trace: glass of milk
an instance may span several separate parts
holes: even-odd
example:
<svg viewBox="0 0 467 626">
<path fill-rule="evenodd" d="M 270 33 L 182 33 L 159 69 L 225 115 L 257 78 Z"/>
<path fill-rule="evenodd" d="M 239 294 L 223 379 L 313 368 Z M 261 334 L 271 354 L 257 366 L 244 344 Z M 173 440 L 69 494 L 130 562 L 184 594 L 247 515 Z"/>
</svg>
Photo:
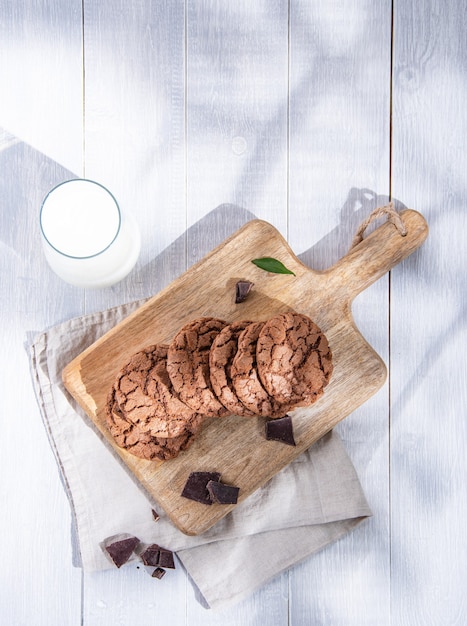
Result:
<svg viewBox="0 0 467 626">
<path fill-rule="evenodd" d="M 40 212 L 40 223 L 43 247 L 46 258 L 52 270 L 61 278 L 72 285 L 88 288 L 106 287 L 115 284 L 129 274 L 137 261 L 140 251 L 140 234 L 136 223 L 132 216 L 122 214 L 119 206 L 113 195 L 99 183 L 86 179 L 73 179 L 62 183 L 52 189 L 43 200 Z"/>
</svg>

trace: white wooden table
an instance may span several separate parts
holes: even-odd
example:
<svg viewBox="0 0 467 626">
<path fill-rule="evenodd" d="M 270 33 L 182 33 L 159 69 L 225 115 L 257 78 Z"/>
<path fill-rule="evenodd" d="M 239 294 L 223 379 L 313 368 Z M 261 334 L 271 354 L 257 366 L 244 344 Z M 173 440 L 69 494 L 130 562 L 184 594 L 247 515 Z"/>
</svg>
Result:
<svg viewBox="0 0 467 626">
<path fill-rule="evenodd" d="M 346 2 L 299 0 L 135 0 L 4 0 L 0 4 L 1 325 L 0 554 L 0 622 L 6 626 L 45 626 L 139 624 L 204 625 L 466 625 L 467 593 L 466 263 L 466 219 L 467 55 L 464 1 L 350 0 Z M 356 227 L 375 205 L 384 203 L 389 196 L 423 213 L 431 227 L 425 246 L 355 300 L 354 312 L 358 327 L 390 367 L 387 386 L 338 427 L 375 515 L 353 533 L 274 580 L 243 603 L 219 614 L 201 608 L 183 571 L 178 569 L 163 586 L 132 568 L 86 575 L 71 565 L 70 512 L 33 394 L 24 344 L 30 334 L 75 316 L 154 294 L 247 220 L 255 216 L 271 222 L 309 266 L 319 269 L 332 265 L 346 250 Z M 58 182 L 76 176 L 92 178 L 109 187 L 140 225 L 143 237 L 141 257 L 133 274 L 116 286 L 91 292 L 65 285 L 48 269 L 39 245 L 38 212 L 43 195 Z"/>
</svg>

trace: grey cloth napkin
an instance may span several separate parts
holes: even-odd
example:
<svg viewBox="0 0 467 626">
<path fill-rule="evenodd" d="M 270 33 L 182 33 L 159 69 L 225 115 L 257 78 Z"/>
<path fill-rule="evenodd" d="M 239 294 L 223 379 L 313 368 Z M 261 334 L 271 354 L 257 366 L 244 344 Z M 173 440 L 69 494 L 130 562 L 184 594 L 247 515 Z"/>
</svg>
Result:
<svg viewBox="0 0 467 626">
<path fill-rule="evenodd" d="M 61 377 L 62 368 L 88 346 L 139 306 L 141 301 L 108 310 L 69 320 L 37 336 L 30 347 L 30 359 L 34 385 L 43 420 L 71 506 L 74 525 L 75 565 L 89 572 L 113 567 L 99 545 L 105 538 L 125 532 L 133 534 L 146 543 L 157 543 L 175 552 L 209 607 L 220 608 L 243 599 L 270 579 L 342 536 L 371 514 L 354 468 L 337 434 L 330 432 L 203 535 L 194 537 L 183 535 L 147 496 L 65 389 Z M 161 519 L 156 524 L 150 510 L 155 507 Z"/>
</svg>

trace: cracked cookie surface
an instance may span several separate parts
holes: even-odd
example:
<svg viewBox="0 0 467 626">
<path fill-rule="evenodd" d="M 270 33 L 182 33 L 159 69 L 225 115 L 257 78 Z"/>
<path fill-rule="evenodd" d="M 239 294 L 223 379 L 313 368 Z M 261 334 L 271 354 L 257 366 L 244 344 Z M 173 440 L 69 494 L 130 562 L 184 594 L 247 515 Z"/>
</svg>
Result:
<svg viewBox="0 0 467 626">
<path fill-rule="evenodd" d="M 284 416 L 290 408 L 290 404 L 284 404 L 280 403 L 266 391 L 258 375 L 257 367 L 256 352 L 257 340 L 265 322 L 254 322 L 246 327 L 240 334 L 238 338 L 237 352 L 232 362 L 231 371 L 232 384 L 237 396 L 245 407 L 255 414 L 265 417 L 275 418 Z"/>
<path fill-rule="evenodd" d="M 169 347 L 167 357 L 167 370 L 174 388 L 180 399 L 194 410 L 208 417 L 221 417 L 227 415 L 228 411 L 216 397 L 211 385 L 209 365 L 209 357 L 210 349 L 216 337 L 228 322 L 211 317 L 202 317 L 187 323 L 175 336 Z"/>
<path fill-rule="evenodd" d="M 174 390 L 167 372 L 167 353 L 168 347 L 164 345 L 152 345 L 133 355 L 128 363 L 120 372 L 114 384 L 114 400 L 125 419 L 139 428 L 141 432 L 146 432 L 157 438 L 171 438 L 183 435 L 188 431 L 195 433 L 201 423 L 202 417 L 182 402 Z"/>
<path fill-rule="evenodd" d="M 240 401 L 233 385 L 231 373 L 232 364 L 238 348 L 238 338 L 241 333 L 251 322 L 247 321 L 241 321 L 230 324 L 222 329 L 215 339 L 210 350 L 209 360 L 210 374 L 212 387 L 216 395 L 222 404 L 233 414 L 248 417 L 258 415 L 250 410 Z"/>
<path fill-rule="evenodd" d="M 133 455 L 146 460 L 166 460 L 174 458 L 182 451 L 188 449 L 195 437 L 195 433 L 187 431 L 176 437 L 169 438 L 163 437 L 155 437 L 149 432 L 145 430 L 139 425 L 132 422 L 123 414 L 115 399 L 115 388 L 109 394 L 107 402 L 106 419 L 107 426 L 117 445 Z"/>
<path fill-rule="evenodd" d="M 258 374 L 267 392 L 280 402 L 293 404 L 297 406 L 306 406 L 317 400 L 322 394 L 325 386 L 327 385 L 333 369 L 331 352 L 327 339 L 318 326 L 306 315 L 290 312 L 277 315 L 267 321 L 262 328 L 257 341 L 257 358 Z"/>
</svg>

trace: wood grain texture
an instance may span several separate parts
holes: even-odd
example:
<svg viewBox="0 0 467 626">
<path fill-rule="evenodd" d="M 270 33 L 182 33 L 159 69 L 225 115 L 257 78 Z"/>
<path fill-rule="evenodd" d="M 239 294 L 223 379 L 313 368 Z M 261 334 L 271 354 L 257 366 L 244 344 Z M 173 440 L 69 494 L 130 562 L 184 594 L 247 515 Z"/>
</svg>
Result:
<svg viewBox="0 0 467 626">
<path fill-rule="evenodd" d="M 163 621 L 178 626 L 301 626 L 307 624 L 358 626 L 463 625 L 466 621 L 466 494 L 465 359 L 465 197 L 466 76 L 465 2 L 351 0 L 345 3 L 273 0 L 269 2 L 119 1 L 4 0 L 0 7 L 2 50 L 0 57 L 0 161 L 2 168 L 0 226 L 2 369 L 0 401 L 3 435 L 0 445 L 1 491 L 5 505 L 1 520 L 1 621 L 10 624 L 109 626 Z M 36 406 L 23 347 L 26 334 L 80 314 L 156 293 L 246 222 L 259 216 L 276 226 L 305 265 L 319 271 L 330 267 L 346 252 L 356 226 L 374 206 L 386 203 L 390 190 L 399 203 L 422 211 L 430 226 L 430 236 L 422 248 L 354 299 L 351 312 L 358 328 L 389 367 L 389 380 L 381 390 L 337 426 L 356 469 L 375 516 L 348 536 L 273 580 L 240 604 L 220 612 L 207 611 L 198 603 L 182 567 L 157 582 L 135 568 L 83 575 L 71 566 L 69 509 Z M 143 244 L 139 265 L 124 283 L 96 293 L 75 289 L 56 279 L 41 256 L 36 217 L 41 198 L 58 181 L 85 173 L 107 185 L 142 226 Z M 14 441 L 21 441 L 20 461 Z"/>
<path fill-rule="evenodd" d="M 288 4 L 286 0 L 272 0 L 266 3 L 253 3 L 248 0 L 239 0 L 234 3 L 210 1 L 201 2 L 187 1 L 187 224 L 192 224 L 216 207 L 227 203 L 253 212 L 256 217 L 268 219 L 283 235 L 287 234 L 287 155 L 288 33 Z M 188 241 L 188 265 L 199 258 Z"/>
<path fill-rule="evenodd" d="M 188 0 L 186 4 L 186 89 L 187 223 L 190 227 L 186 239 L 187 267 L 198 261 L 246 222 L 257 217 L 269 220 L 282 234 L 287 235 L 287 173 L 288 17 L 287 0 L 271 0 L 267 3 L 242 0 L 234 2 L 199 2 Z M 288 577 L 284 574 L 240 604 L 219 614 L 202 609 L 192 593 L 187 595 L 187 622 L 190 626 L 215 624 L 248 626 L 267 621 L 275 625 L 288 623 Z"/>
<path fill-rule="evenodd" d="M 396 624 L 464 624 L 467 618 L 465 583 L 467 576 L 466 506 L 467 496 L 466 364 L 464 349 L 467 344 L 465 277 L 467 262 L 465 236 L 467 224 L 465 207 L 467 163 L 464 144 L 467 131 L 466 102 L 467 43 L 465 35 L 466 3 L 457 2 L 450 6 L 434 1 L 427 0 L 410 7 L 403 2 L 395 2 L 394 47 L 394 118 L 397 122 L 393 134 L 393 194 L 424 209 L 432 232 L 427 245 L 394 272 L 391 291 L 391 480 L 392 616 Z M 414 318 L 408 313 L 418 311 Z"/>
<path fill-rule="evenodd" d="M 82 294 L 63 284 L 48 267 L 42 254 L 38 220 L 40 203 L 51 187 L 74 174 L 66 167 L 80 166 L 82 153 L 81 110 L 82 72 L 80 2 L 70 2 L 66 9 L 60 1 L 38 1 L 33 4 L 21 1 L 0 3 L 0 33 L 2 49 L 0 56 L 0 126 L 5 130 L 0 148 L 0 287 L 1 350 L 0 411 L 3 435 L 0 441 L 0 490 L 2 498 L 2 514 L 0 518 L 0 621 L 5 624 L 67 624 L 77 626 L 81 623 L 81 572 L 73 567 L 70 537 L 71 513 L 33 392 L 25 347 L 33 333 L 82 311 Z M 57 41 L 67 42 L 62 55 L 56 54 Z M 58 139 L 67 134 L 66 148 Z M 53 161 L 58 157 L 62 164 Z"/>
<path fill-rule="evenodd" d="M 229 512 L 234 505 L 205 507 L 180 496 L 190 472 L 204 470 L 219 471 L 224 481 L 240 488 L 239 502 L 245 499 L 287 464 L 316 441 L 378 390 L 386 378 L 386 367 L 356 329 L 349 309 L 353 298 L 422 244 L 427 234 L 426 224 L 421 214 L 407 210 L 402 216 L 408 232 L 404 238 L 391 223 L 384 224 L 327 271 L 319 273 L 308 269 L 300 263 L 278 232 L 268 224 L 259 220 L 251 222 L 86 350 L 64 369 L 63 378 L 65 385 L 141 483 L 142 487 L 155 498 L 176 525 L 186 534 L 201 534 Z M 116 446 L 105 425 L 105 407 L 107 395 L 118 372 L 134 353 L 153 343 L 169 343 L 178 330 L 190 320 L 204 315 L 232 321 L 243 319 L 263 320 L 289 308 L 309 315 L 326 334 L 333 353 L 334 371 L 324 396 L 313 406 L 293 411 L 296 447 L 282 446 L 262 439 L 259 429 L 264 426 L 264 420 L 245 419 L 234 416 L 207 422 L 191 448 L 169 462 L 149 462 L 137 458 Z M 255 255 L 279 258 L 295 273 L 294 277 L 266 273 L 250 264 Z M 235 283 L 241 277 L 250 278 L 256 285 L 252 295 L 241 307 L 234 302 Z"/>
<path fill-rule="evenodd" d="M 131 213 L 138 222 L 141 235 L 141 253 L 137 265 L 125 281 L 111 288 L 86 293 L 86 311 L 92 311 L 154 295 L 187 268 L 186 245 L 185 50 L 185 0 L 129 2 L 109 0 L 99 2 L 84 0 L 85 109 L 85 157 L 86 175 L 107 184 L 117 198 L 124 212 Z M 147 623 L 157 614 L 159 621 L 181 625 L 186 614 L 185 599 L 189 587 L 185 572 L 179 567 L 162 581 L 153 580 L 145 570 L 130 567 L 119 571 L 83 575 L 83 623 L 87 626 Z"/>
<path fill-rule="evenodd" d="M 68 0 L 64 3 L 57 0 L 39 0 L 33 3 L 22 0 L 4 0 L 0 7 L 0 39 L 2 43 L 2 53 L 0 57 L 0 81 L 2 93 L 0 100 L 0 126 L 35 149 L 43 153 L 70 171 L 79 174 L 83 165 L 82 140 L 74 141 L 75 137 L 82 136 L 83 100 L 82 96 L 83 74 L 81 14 L 81 0 Z M 67 136 L 69 141 L 62 141 Z"/>
<path fill-rule="evenodd" d="M 356 0 L 343 3 L 298 1 L 290 4 L 289 185 L 289 243 L 309 267 L 321 270 L 332 265 L 348 251 L 353 233 L 373 208 L 387 203 L 389 193 L 390 133 L 391 27 L 391 3 Z M 382 389 L 336 427 L 355 467 L 374 515 L 344 540 L 330 546 L 290 571 L 290 624 L 385 625 L 390 624 L 390 551 L 389 436 L 388 385 L 387 381 Z M 356 298 L 351 308 L 358 328 L 384 361 L 389 365 L 389 277 L 385 276 Z"/>
<path fill-rule="evenodd" d="M 138 223 L 141 236 L 141 254 L 135 269 L 118 287 L 87 292 L 86 311 L 92 311 L 153 295 L 186 268 L 185 74 L 185 50 L 184 1 L 171 1 L 169 6 L 156 2 L 129 3 L 122 0 L 117 2 L 84 2 L 85 107 L 85 175 L 107 186 L 116 197 L 123 212 L 132 215 Z M 170 247 L 170 254 L 161 254 Z M 158 265 L 153 262 L 159 256 Z"/>
</svg>

